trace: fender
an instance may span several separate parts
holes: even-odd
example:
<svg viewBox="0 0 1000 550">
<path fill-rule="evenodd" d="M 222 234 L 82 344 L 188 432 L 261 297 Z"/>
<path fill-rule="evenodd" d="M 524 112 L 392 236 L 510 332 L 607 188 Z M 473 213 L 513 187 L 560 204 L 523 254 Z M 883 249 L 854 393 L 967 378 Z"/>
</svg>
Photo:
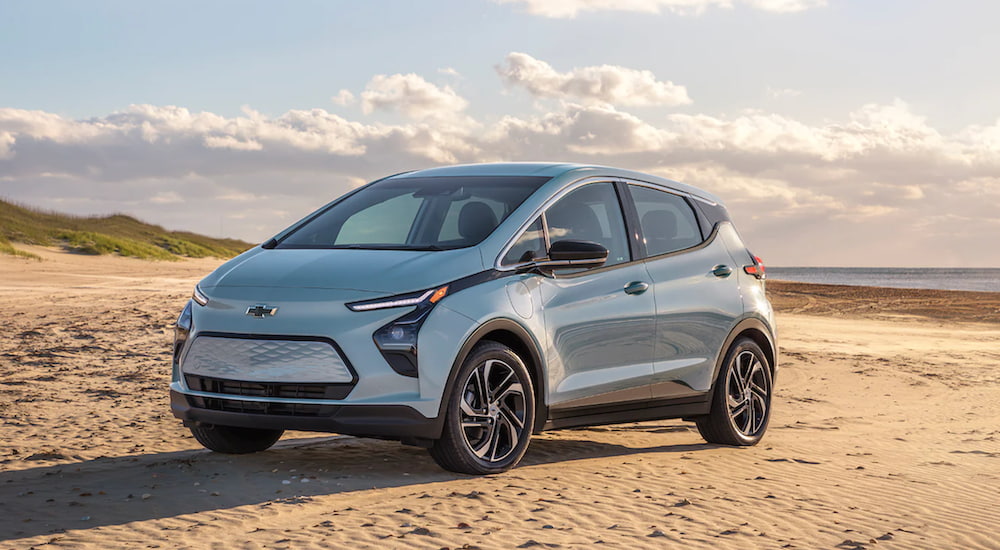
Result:
<svg viewBox="0 0 1000 550">
<path fill-rule="evenodd" d="M 778 352 L 773 332 L 770 326 L 763 320 L 757 317 L 746 317 L 739 321 L 730 332 L 720 349 L 719 356 L 714 367 L 712 379 L 713 383 L 708 395 L 710 402 L 713 398 L 715 390 L 718 385 L 717 380 L 727 353 L 735 340 L 743 333 L 748 330 L 752 330 L 757 334 L 763 335 L 763 343 L 760 337 L 753 338 L 763 350 L 769 361 L 773 380 L 776 376 L 778 368 L 777 361 Z"/>
<path fill-rule="evenodd" d="M 544 374 L 544 365 L 538 344 L 526 328 L 517 322 L 508 318 L 496 318 L 484 323 L 470 335 L 460 349 L 453 363 L 444 388 L 443 397 L 439 406 L 438 416 L 441 426 L 443 427 L 446 408 L 456 380 L 458 372 L 475 345 L 489 333 L 500 330 L 511 333 L 517 338 L 520 348 L 526 349 L 530 355 L 527 366 L 539 387 L 535 389 L 536 393 L 535 420 L 533 433 L 540 432 L 548 417 L 548 408 L 545 402 L 547 380 Z M 506 345 L 511 345 L 506 342 L 500 341 Z"/>
</svg>

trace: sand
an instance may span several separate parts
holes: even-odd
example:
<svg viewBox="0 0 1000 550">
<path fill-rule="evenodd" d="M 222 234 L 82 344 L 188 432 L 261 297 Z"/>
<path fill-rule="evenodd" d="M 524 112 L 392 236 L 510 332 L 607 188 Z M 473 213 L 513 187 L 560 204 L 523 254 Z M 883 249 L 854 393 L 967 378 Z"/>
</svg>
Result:
<svg viewBox="0 0 1000 550">
<path fill-rule="evenodd" d="M 507 474 L 476 478 L 441 471 L 423 450 L 390 442 L 292 432 L 269 452 L 233 458 L 204 451 L 169 413 L 167 391 L 172 323 L 195 282 L 219 263 L 215 260 L 160 263 L 118 258 L 93 258 L 34 248 L 45 262 L 0 257 L 0 420 L 0 548 L 593 548 L 1000 548 L 1000 294 L 888 290 L 770 282 L 770 292 L 777 307 L 782 358 L 770 431 L 758 447 L 737 449 L 707 445 L 689 423 L 673 420 L 549 432 L 535 437 L 521 466 Z"/>
</svg>

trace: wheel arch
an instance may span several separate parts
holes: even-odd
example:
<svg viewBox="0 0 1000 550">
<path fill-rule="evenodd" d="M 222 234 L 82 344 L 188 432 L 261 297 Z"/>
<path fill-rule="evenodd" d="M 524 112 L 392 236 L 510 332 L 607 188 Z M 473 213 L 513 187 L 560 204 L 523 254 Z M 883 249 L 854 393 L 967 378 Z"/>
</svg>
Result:
<svg viewBox="0 0 1000 550">
<path fill-rule="evenodd" d="M 753 317 L 742 319 L 733 328 L 721 347 L 713 372 L 711 394 L 714 394 L 718 376 L 727 355 L 734 342 L 743 337 L 749 338 L 760 346 L 768 362 L 773 380 L 777 373 L 777 348 L 771 328 L 763 321 Z"/>
<path fill-rule="evenodd" d="M 546 378 L 544 374 L 543 361 L 538 344 L 527 329 L 515 321 L 503 317 L 485 322 L 468 337 L 456 356 L 446 382 L 438 414 L 442 420 L 446 413 L 447 400 L 451 395 L 458 371 L 474 347 L 481 341 L 495 341 L 512 349 L 525 363 L 532 380 L 535 397 L 535 418 L 533 433 L 539 432 L 547 419 L 548 415 L 548 408 L 545 402 L 546 388 Z"/>
</svg>

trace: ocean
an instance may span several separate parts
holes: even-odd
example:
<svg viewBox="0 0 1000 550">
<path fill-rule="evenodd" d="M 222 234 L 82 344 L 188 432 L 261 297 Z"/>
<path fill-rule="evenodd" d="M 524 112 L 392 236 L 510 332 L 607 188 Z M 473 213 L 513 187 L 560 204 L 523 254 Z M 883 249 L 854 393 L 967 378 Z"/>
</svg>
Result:
<svg viewBox="0 0 1000 550">
<path fill-rule="evenodd" d="M 1000 268 L 842 268 L 820 267 L 773 267 L 767 266 L 767 277 L 771 279 L 811 283 L 908 288 L 1000 292 Z"/>
</svg>

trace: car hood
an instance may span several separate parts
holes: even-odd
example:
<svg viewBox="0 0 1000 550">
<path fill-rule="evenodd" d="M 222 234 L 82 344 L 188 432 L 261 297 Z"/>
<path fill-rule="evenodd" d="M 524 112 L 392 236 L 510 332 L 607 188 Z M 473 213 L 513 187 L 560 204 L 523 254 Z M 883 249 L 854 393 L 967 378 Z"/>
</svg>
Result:
<svg viewBox="0 0 1000 550">
<path fill-rule="evenodd" d="M 446 251 L 418 251 L 339 249 L 265 249 L 257 247 L 231 260 L 200 282 L 201 287 L 266 287 L 348 289 L 394 294 L 419 290 L 454 280 L 484 270 L 483 263 L 478 249 L 474 248 Z"/>
</svg>

